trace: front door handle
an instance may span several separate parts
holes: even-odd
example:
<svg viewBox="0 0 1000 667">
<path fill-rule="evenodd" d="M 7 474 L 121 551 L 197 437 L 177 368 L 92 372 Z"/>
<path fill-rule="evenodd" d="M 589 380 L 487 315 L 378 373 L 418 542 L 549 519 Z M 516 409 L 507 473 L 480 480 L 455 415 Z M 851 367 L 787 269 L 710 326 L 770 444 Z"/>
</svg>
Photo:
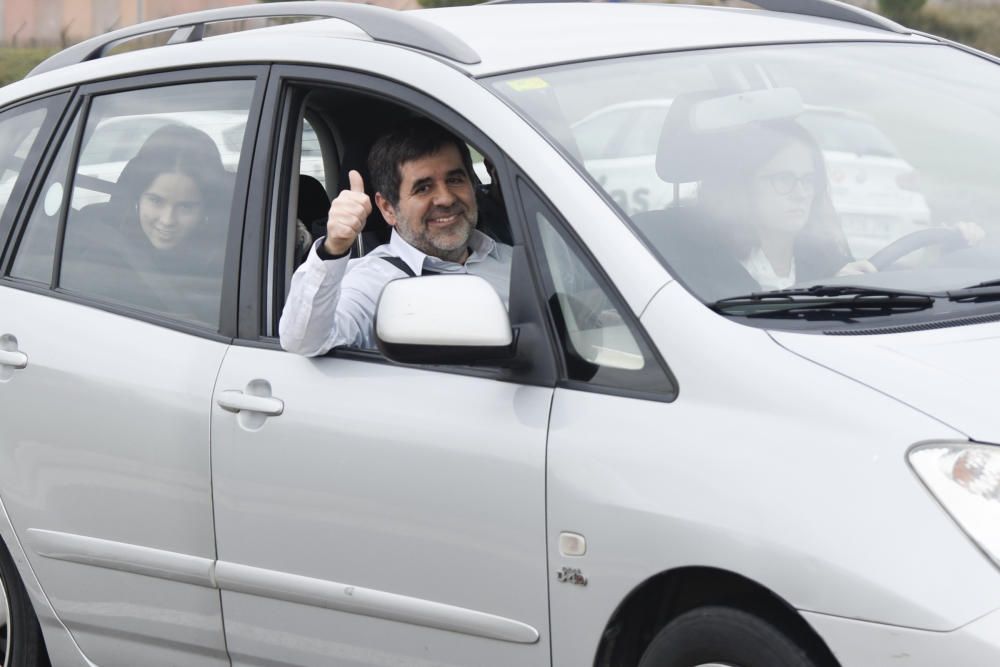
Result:
<svg viewBox="0 0 1000 667">
<path fill-rule="evenodd" d="M 20 351 L 17 338 L 11 334 L 7 333 L 0 335 L 0 382 L 7 382 L 12 378 L 15 370 L 23 369 L 27 366 L 28 358 L 26 354 Z"/>
<path fill-rule="evenodd" d="M 26 367 L 28 360 L 27 354 L 17 351 L 0 350 L 0 366 L 11 367 L 14 369 L 22 369 Z"/>
<path fill-rule="evenodd" d="M 284 402 L 278 398 L 248 394 L 238 390 L 222 390 L 217 400 L 218 405 L 224 409 L 234 412 L 251 412 L 271 416 L 277 416 L 282 414 L 284 409 Z"/>
</svg>

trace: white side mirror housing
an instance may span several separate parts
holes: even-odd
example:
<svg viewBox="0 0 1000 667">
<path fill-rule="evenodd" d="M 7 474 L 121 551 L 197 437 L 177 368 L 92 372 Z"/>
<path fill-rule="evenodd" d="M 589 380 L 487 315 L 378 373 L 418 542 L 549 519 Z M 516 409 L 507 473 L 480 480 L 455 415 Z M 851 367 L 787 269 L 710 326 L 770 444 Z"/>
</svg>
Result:
<svg viewBox="0 0 1000 667">
<path fill-rule="evenodd" d="M 514 352 L 514 338 L 507 310 L 496 292 L 482 277 L 461 274 L 431 276 L 395 280 L 386 285 L 379 300 L 375 323 L 376 338 L 380 349 L 388 358 L 406 363 L 453 363 L 470 364 L 494 362 L 512 357 Z"/>
</svg>

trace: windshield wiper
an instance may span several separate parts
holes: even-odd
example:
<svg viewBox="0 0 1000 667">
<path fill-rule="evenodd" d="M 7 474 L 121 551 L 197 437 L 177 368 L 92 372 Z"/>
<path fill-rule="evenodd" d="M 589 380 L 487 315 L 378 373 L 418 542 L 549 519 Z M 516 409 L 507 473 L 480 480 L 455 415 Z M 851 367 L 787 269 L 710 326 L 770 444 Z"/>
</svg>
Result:
<svg viewBox="0 0 1000 667">
<path fill-rule="evenodd" d="M 1000 279 L 986 281 L 957 290 L 947 291 L 948 300 L 957 301 L 987 301 L 1000 299 Z"/>
<path fill-rule="evenodd" d="M 962 289 L 976 289 L 990 287 L 1000 287 L 1000 279 L 994 279 L 969 286 Z"/>
<path fill-rule="evenodd" d="M 754 293 L 721 299 L 709 305 L 721 314 L 754 317 L 797 318 L 814 320 L 825 319 L 847 320 L 851 318 L 920 311 L 932 307 L 936 298 L 944 295 L 928 293 L 850 285 L 816 285 L 806 288 L 797 288 Z"/>
</svg>

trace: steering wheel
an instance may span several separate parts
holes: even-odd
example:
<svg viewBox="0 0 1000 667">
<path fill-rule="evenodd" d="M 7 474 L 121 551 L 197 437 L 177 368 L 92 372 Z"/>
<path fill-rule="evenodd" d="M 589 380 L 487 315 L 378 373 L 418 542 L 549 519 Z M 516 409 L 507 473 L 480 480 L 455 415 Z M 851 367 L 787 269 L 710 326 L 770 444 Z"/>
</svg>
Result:
<svg viewBox="0 0 1000 667">
<path fill-rule="evenodd" d="M 915 251 L 932 246 L 940 246 L 945 252 L 966 246 L 965 238 L 959 230 L 941 227 L 936 227 L 915 231 L 905 235 L 893 241 L 873 254 L 868 261 L 877 269 L 881 271 L 889 267 L 903 257 Z"/>
</svg>

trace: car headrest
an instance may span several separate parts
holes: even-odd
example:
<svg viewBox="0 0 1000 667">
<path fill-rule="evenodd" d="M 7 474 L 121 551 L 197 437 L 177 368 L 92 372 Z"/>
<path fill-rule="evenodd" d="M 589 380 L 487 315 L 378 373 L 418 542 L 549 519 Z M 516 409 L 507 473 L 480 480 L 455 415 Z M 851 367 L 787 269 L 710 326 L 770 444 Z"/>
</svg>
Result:
<svg viewBox="0 0 1000 667">
<path fill-rule="evenodd" d="M 740 150 L 740 143 L 751 140 L 746 130 L 753 125 L 795 118 L 802 110 L 802 101 L 797 91 L 790 88 L 774 88 L 729 94 L 712 91 L 678 96 L 672 102 L 662 128 L 656 156 L 656 171 L 661 180 L 670 183 L 686 183 L 700 181 L 723 165 L 727 157 Z"/>
<path fill-rule="evenodd" d="M 314 177 L 300 173 L 299 180 L 297 214 L 299 219 L 307 223 L 320 219 L 325 219 L 331 203 L 329 196 L 320 182 Z"/>
</svg>

